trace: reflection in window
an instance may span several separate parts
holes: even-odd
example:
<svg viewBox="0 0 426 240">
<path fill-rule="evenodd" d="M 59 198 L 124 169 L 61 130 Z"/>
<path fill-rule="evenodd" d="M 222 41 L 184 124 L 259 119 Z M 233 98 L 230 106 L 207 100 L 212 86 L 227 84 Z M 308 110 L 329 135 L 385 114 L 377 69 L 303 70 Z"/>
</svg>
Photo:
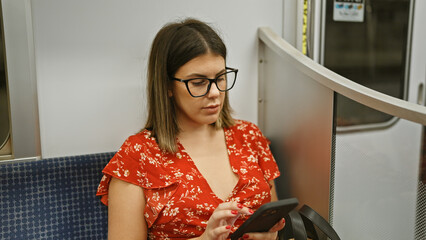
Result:
<svg viewBox="0 0 426 240">
<path fill-rule="evenodd" d="M 397 98 L 404 99 L 405 89 L 405 72 L 407 67 L 405 63 L 407 56 L 407 46 L 410 0 L 365 0 L 364 22 L 338 22 L 333 20 L 333 0 L 327 0 L 327 7 L 324 48 L 324 65 L 333 71 L 353 81 L 370 88 Z M 336 100 L 336 122 L 339 127 L 359 125 L 383 123 L 393 119 L 390 115 L 374 110 L 338 94 Z"/>
</svg>

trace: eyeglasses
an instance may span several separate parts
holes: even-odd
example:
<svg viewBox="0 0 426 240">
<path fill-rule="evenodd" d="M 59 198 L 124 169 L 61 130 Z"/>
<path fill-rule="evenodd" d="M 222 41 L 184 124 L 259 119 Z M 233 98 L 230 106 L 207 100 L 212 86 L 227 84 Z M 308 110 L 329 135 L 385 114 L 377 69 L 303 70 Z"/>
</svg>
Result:
<svg viewBox="0 0 426 240">
<path fill-rule="evenodd" d="M 237 69 L 226 67 L 226 72 L 219 75 L 215 79 L 203 78 L 196 78 L 188 79 L 184 80 L 176 78 L 172 78 L 170 79 L 185 83 L 186 87 L 188 91 L 192 97 L 201 97 L 206 95 L 209 91 L 213 82 L 214 82 L 216 86 L 219 91 L 224 92 L 228 91 L 233 88 L 234 84 L 235 84 L 238 71 Z"/>
</svg>

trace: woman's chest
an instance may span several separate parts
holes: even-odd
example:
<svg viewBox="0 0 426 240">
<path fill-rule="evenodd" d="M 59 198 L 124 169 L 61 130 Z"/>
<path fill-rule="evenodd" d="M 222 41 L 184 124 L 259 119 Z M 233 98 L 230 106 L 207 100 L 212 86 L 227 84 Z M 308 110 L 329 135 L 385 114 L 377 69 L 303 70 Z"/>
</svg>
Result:
<svg viewBox="0 0 426 240">
<path fill-rule="evenodd" d="M 236 182 L 227 193 L 227 197 L 221 198 L 217 195 L 199 170 L 191 160 L 182 154 L 179 159 L 167 167 L 168 175 L 173 176 L 177 182 L 173 184 L 163 188 L 144 189 L 147 202 L 145 210 L 145 217 L 152 233 L 167 233 L 171 236 L 180 236 L 191 237 L 202 234 L 211 215 L 218 205 L 225 201 L 235 201 L 255 210 L 263 204 L 270 201 L 270 187 L 256 161 L 248 161 L 249 157 L 235 156 L 230 155 L 230 166 L 231 170 L 237 178 Z M 240 223 L 247 218 L 243 216 L 236 222 Z M 218 170 L 217 175 L 221 176 L 223 170 Z"/>
<path fill-rule="evenodd" d="M 187 222 L 196 222 L 200 223 L 208 220 L 209 217 L 217 206 L 224 201 L 233 201 L 241 203 L 250 208 L 256 209 L 262 204 L 270 201 L 270 187 L 261 170 L 255 163 L 249 164 L 244 164 L 240 166 L 242 171 L 238 168 L 233 173 L 236 178 L 231 188 L 227 188 L 226 197 L 222 198 L 215 193 L 212 187 L 198 169 L 190 164 L 184 164 L 169 168 L 170 175 L 176 177 L 177 182 L 165 188 L 151 189 L 144 189 L 148 207 L 147 210 L 153 212 L 151 208 L 159 218 L 157 223 L 178 222 L 183 219 Z M 216 173 L 220 176 L 222 172 Z"/>
</svg>

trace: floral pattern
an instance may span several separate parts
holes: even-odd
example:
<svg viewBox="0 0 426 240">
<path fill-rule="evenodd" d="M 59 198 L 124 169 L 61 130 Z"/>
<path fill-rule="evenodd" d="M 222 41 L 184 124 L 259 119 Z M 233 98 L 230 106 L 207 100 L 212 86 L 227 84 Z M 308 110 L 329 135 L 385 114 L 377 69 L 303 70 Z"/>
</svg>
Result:
<svg viewBox="0 0 426 240">
<path fill-rule="evenodd" d="M 199 236 L 204 232 L 209 218 L 216 208 L 223 200 L 216 196 L 180 143 L 178 143 L 178 152 L 173 154 L 160 150 L 154 138 L 149 130 L 144 130 L 137 134 L 129 137 L 103 170 L 104 175 L 97 190 L 97 195 L 101 197 L 101 201 L 107 205 L 109 180 L 113 177 L 143 187 L 146 203 L 144 215 L 148 226 L 148 239 L 186 239 Z M 277 178 L 280 174 L 277 166 L 269 148 L 269 142 L 262 134 L 256 125 L 247 121 L 237 120 L 235 125 L 224 130 L 229 159 L 232 169 L 239 177 L 238 183 L 225 201 L 235 201 L 255 210 L 265 203 L 270 202 L 271 198 L 269 181 Z M 234 224 L 233 231 L 249 217 L 242 215 Z"/>
</svg>

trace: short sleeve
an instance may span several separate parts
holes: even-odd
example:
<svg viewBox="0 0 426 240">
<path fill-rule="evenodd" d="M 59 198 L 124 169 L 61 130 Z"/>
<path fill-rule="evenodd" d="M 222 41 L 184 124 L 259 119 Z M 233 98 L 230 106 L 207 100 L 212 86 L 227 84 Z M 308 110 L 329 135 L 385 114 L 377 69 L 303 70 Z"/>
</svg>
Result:
<svg viewBox="0 0 426 240">
<path fill-rule="evenodd" d="M 161 162 L 163 160 L 161 152 L 153 139 L 150 139 L 149 135 L 141 133 L 136 135 L 131 136 L 126 140 L 118 151 L 109 162 L 103 170 L 103 176 L 98 187 L 96 195 L 101 197 L 101 202 L 108 206 L 108 190 L 110 181 L 112 177 L 116 178 L 121 180 L 141 187 L 147 189 L 166 187 L 175 182 L 172 177 L 167 177 L 167 175 L 162 168 Z"/>
<path fill-rule="evenodd" d="M 270 181 L 279 177 L 280 175 L 279 169 L 273 156 L 269 146 L 270 145 L 270 141 L 264 136 L 260 130 L 255 124 L 251 123 L 249 123 L 250 127 L 249 127 L 252 132 L 255 136 L 255 147 L 257 148 L 258 158 L 258 163 L 264 174 L 265 179 L 269 181 Z"/>
</svg>

